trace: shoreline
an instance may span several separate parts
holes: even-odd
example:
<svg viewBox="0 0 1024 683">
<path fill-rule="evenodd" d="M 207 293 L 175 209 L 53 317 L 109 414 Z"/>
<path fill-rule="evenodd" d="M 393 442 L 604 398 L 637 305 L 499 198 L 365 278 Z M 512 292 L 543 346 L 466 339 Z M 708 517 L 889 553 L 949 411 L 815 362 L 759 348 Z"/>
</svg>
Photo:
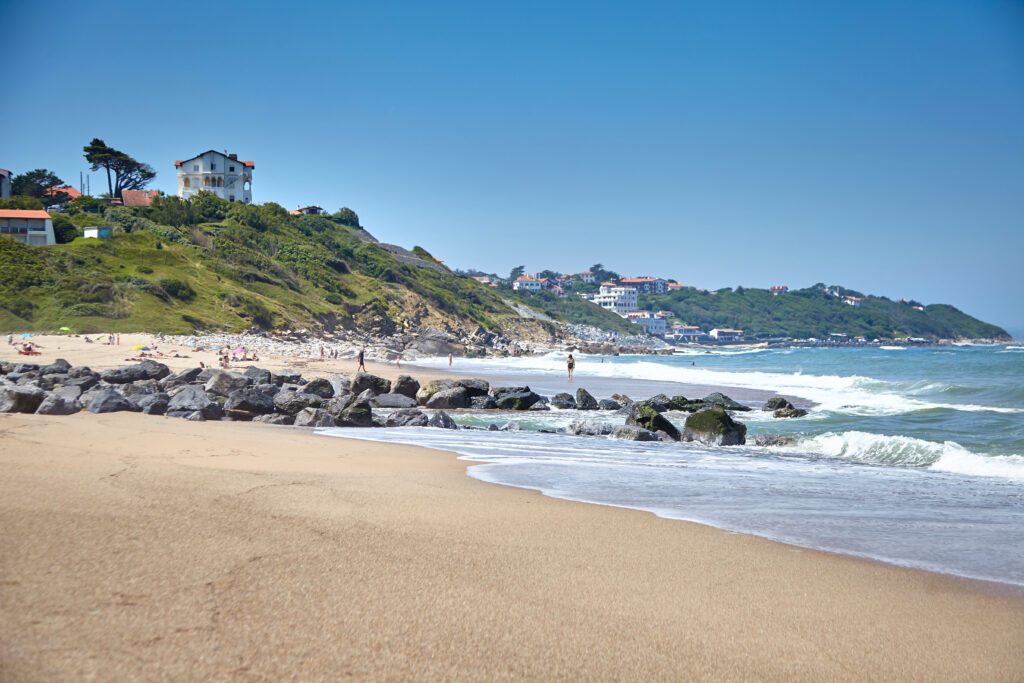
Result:
<svg viewBox="0 0 1024 683">
<path fill-rule="evenodd" d="M 0 592 L 6 613 L 0 671 L 9 681 L 44 675 L 55 677 L 153 678 L 189 672 L 190 676 L 314 677 L 328 672 L 373 677 L 387 673 L 426 677 L 738 677 L 1013 678 L 1023 671 L 1017 648 L 1024 635 L 1024 596 L 1014 588 L 793 546 L 637 511 L 558 499 L 534 491 L 490 484 L 466 475 L 468 464 L 447 451 L 334 438 L 265 426 L 163 419 L 120 413 L 59 418 L 5 415 L 0 419 L 4 542 L 25 552 L 5 554 Z"/>
</svg>

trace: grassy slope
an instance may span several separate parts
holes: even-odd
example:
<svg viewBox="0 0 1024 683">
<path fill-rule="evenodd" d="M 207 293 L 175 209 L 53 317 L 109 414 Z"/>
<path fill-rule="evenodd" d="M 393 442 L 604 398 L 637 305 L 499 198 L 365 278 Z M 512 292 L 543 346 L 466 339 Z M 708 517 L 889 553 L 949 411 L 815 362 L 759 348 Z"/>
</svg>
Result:
<svg viewBox="0 0 1024 683">
<path fill-rule="evenodd" d="M 766 290 L 750 289 L 735 291 L 704 292 L 689 288 L 661 296 L 641 296 L 641 307 L 672 310 L 682 323 L 702 326 L 705 330 L 715 327 L 731 327 L 743 329 L 748 337 L 763 334 L 821 338 L 835 332 L 877 338 L 890 338 L 911 336 L 933 338 L 1003 338 L 1009 336 L 1001 328 L 980 321 L 949 305 L 939 304 L 927 306 L 924 311 L 916 311 L 911 306 L 880 297 L 868 296 L 860 307 L 852 307 L 815 289 L 798 290 L 776 297 Z"/>
<path fill-rule="evenodd" d="M 522 293 L 518 292 L 509 293 L 516 299 L 557 320 L 589 325 L 630 335 L 636 335 L 643 331 L 639 327 L 620 316 L 572 294 L 564 298 L 560 298 L 549 292 Z"/>
</svg>

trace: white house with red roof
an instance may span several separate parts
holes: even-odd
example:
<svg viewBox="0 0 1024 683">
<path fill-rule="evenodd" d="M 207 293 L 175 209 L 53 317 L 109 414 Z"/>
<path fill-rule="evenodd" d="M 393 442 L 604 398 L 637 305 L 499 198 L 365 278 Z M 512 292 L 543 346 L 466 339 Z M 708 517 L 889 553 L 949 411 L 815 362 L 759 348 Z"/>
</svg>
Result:
<svg viewBox="0 0 1024 683">
<path fill-rule="evenodd" d="M 644 277 L 624 278 L 620 279 L 620 285 L 636 288 L 640 293 L 651 294 L 663 294 L 667 291 L 668 281 L 664 279 L 655 277 L 643 276 Z"/>
<path fill-rule="evenodd" d="M 175 161 L 178 184 L 177 196 L 184 199 L 191 197 L 201 192 L 209 192 L 223 199 L 245 203 L 252 203 L 251 187 L 252 176 L 255 165 L 252 160 L 239 160 L 237 154 L 209 150 L 189 159 Z"/>
<path fill-rule="evenodd" d="M 31 246 L 42 246 L 51 245 L 56 243 L 51 216 L 44 210 L 26 210 L 0 209 L 0 234 Z"/>
<path fill-rule="evenodd" d="M 536 292 L 542 289 L 546 280 L 523 274 L 513 282 L 513 289 L 519 291 Z"/>
</svg>

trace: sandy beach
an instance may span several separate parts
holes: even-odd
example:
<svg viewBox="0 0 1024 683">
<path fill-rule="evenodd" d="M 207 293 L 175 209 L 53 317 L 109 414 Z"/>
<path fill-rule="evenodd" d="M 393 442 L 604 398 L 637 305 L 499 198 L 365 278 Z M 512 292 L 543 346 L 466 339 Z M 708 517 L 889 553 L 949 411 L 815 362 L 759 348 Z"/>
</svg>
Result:
<svg viewBox="0 0 1024 683">
<path fill-rule="evenodd" d="M 0 415 L 0 612 L 0 680 L 334 680 L 345 677 L 403 679 L 588 679 L 1019 680 L 1024 674 L 1024 597 L 1007 588 L 806 550 L 638 512 L 556 500 L 532 492 L 486 484 L 465 476 L 466 465 L 445 452 L 324 437 L 297 429 L 238 423 L 204 423 L 119 413 L 63 417 Z"/>
</svg>

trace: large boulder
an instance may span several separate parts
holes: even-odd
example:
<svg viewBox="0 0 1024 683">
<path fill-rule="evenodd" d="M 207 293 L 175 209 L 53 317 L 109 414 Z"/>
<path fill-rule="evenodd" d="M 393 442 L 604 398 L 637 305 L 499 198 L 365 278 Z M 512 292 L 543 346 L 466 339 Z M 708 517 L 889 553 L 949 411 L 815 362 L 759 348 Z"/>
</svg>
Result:
<svg viewBox="0 0 1024 683">
<path fill-rule="evenodd" d="M 243 373 L 252 385 L 256 385 L 271 384 L 273 381 L 273 374 L 268 370 L 254 366 L 250 366 L 245 369 Z"/>
<path fill-rule="evenodd" d="M 490 387 L 488 382 L 482 379 L 468 378 L 455 380 L 454 386 L 465 388 L 466 396 L 470 398 L 489 395 Z"/>
<path fill-rule="evenodd" d="M 629 397 L 627 395 L 616 393 L 611 396 L 611 398 L 623 406 L 627 406 L 635 402 Z"/>
<path fill-rule="evenodd" d="M 620 410 L 622 407 L 618 402 L 612 399 L 602 399 L 598 401 L 598 405 L 600 410 L 606 410 L 613 411 Z"/>
<path fill-rule="evenodd" d="M 219 371 L 212 376 L 206 383 L 204 388 L 207 393 L 226 397 L 235 391 L 244 388 L 249 385 L 249 379 L 243 374 L 225 371 Z"/>
<path fill-rule="evenodd" d="M 65 373 L 55 373 L 51 374 L 40 376 L 36 382 L 37 386 L 42 389 L 48 391 L 54 389 L 56 386 L 61 385 L 67 380 L 71 379 L 69 375 Z"/>
<path fill-rule="evenodd" d="M 415 399 L 420 388 L 420 383 L 414 378 L 408 375 L 400 375 L 393 384 L 391 389 L 392 393 L 399 394 L 410 398 Z"/>
<path fill-rule="evenodd" d="M 30 372 L 37 372 L 40 367 L 38 364 L 21 362 L 23 363 L 17 363 L 9 373 L 22 374 Z"/>
<path fill-rule="evenodd" d="M 393 393 L 376 396 L 370 399 L 371 406 L 379 408 L 405 409 L 417 406 L 415 399 L 405 395 Z"/>
<path fill-rule="evenodd" d="M 612 434 L 613 438 L 617 439 L 635 441 L 659 441 L 658 435 L 651 431 L 638 426 L 626 425 L 616 429 Z"/>
<path fill-rule="evenodd" d="M 527 410 L 533 405 L 541 400 L 541 396 L 532 391 L 529 387 L 500 387 L 493 390 L 496 407 L 503 410 Z"/>
<path fill-rule="evenodd" d="M 105 413 L 127 411 L 132 411 L 136 410 L 136 406 L 131 403 L 126 397 L 116 390 L 112 388 L 102 389 L 93 396 L 89 402 L 88 406 L 88 410 L 93 413 Z"/>
<path fill-rule="evenodd" d="M 746 426 L 733 420 L 725 409 L 717 405 L 688 416 L 685 423 L 682 437 L 684 441 L 695 441 L 709 445 L 741 445 L 745 444 Z"/>
<path fill-rule="evenodd" d="M 46 396 L 45 392 L 35 387 L 19 386 L 15 387 L 0 387 L 0 413 L 35 413 Z"/>
<path fill-rule="evenodd" d="M 626 425 L 641 427 L 652 432 L 663 431 L 675 441 L 680 440 L 681 436 L 677 428 L 651 405 L 646 402 L 636 402 L 628 407 L 629 412 L 626 418 Z"/>
<path fill-rule="evenodd" d="M 158 381 L 152 380 L 142 380 L 129 384 L 120 385 L 119 389 L 124 395 L 130 399 L 133 397 L 161 393 L 161 387 Z"/>
<path fill-rule="evenodd" d="M 613 426 L 603 422 L 586 420 L 574 420 L 566 429 L 566 433 L 572 435 L 597 436 L 605 436 L 611 434 L 614 430 Z"/>
<path fill-rule="evenodd" d="M 323 406 L 330 414 L 336 418 L 350 405 L 356 401 L 356 397 L 350 393 L 336 395 L 336 396 L 325 402 Z"/>
<path fill-rule="evenodd" d="M 163 393 L 141 396 L 135 403 L 142 413 L 152 415 L 164 415 L 167 411 L 170 399 L 168 395 Z"/>
<path fill-rule="evenodd" d="M 454 386 L 451 388 L 442 390 L 432 395 L 427 401 L 425 407 L 433 409 L 456 409 L 465 408 L 469 406 L 466 388 L 459 386 Z"/>
<path fill-rule="evenodd" d="M 151 360 L 146 360 L 138 364 L 107 370 L 101 374 L 101 379 L 110 384 L 124 384 L 146 379 L 159 380 L 170 375 L 170 369 L 164 364 Z"/>
<path fill-rule="evenodd" d="M 454 430 L 458 430 L 458 426 L 454 421 L 447 413 L 442 410 L 437 412 L 428 419 L 428 426 L 430 427 Z"/>
<path fill-rule="evenodd" d="M 54 393 L 46 396 L 35 412 L 41 415 L 70 415 L 81 411 L 83 407 L 81 403 L 76 399 L 68 399 L 60 395 Z"/>
<path fill-rule="evenodd" d="M 778 418 L 798 418 L 806 416 L 809 413 L 806 410 L 789 406 L 789 407 L 776 410 L 773 413 L 773 417 Z"/>
<path fill-rule="evenodd" d="M 707 395 L 703 400 L 708 406 L 718 406 L 728 411 L 750 411 L 751 408 L 735 401 L 729 397 L 718 392 Z"/>
<path fill-rule="evenodd" d="M 306 408 L 320 408 L 323 403 L 323 399 L 318 396 L 301 392 L 285 391 L 280 391 L 273 399 L 274 406 L 277 411 L 284 414 L 295 416 L 301 411 Z"/>
<path fill-rule="evenodd" d="M 83 393 L 80 387 L 74 386 L 61 386 L 54 389 L 53 393 L 61 396 L 67 400 L 78 400 Z"/>
<path fill-rule="evenodd" d="M 162 380 L 161 383 L 165 385 L 169 382 L 178 381 L 186 384 L 200 381 L 200 375 L 207 373 L 204 382 L 217 371 L 216 368 L 201 368 L 195 367 L 172 374 Z"/>
<path fill-rule="evenodd" d="M 416 426 L 420 427 L 427 426 L 429 419 L 427 415 L 417 408 L 406 408 L 395 411 L 387 416 L 384 423 L 385 427 L 401 427 Z"/>
<path fill-rule="evenodd" d="M 369 389 L 376 395 L 389 393 L 391 389 L 391 384 L 390 380 L 368 373 L 360 372 L 353 377 L 351 392 L 357 395 L 368 389 Z"/>
<path fill-rule="evenodd" d="M 303 408 L 294 418 L 293 426 L 302 427 L 325 428 L 339 426 L 334 418 L 327 411 L 317 408 Z"/>
<path fill-rule="evenodd" d="M 479 410 L 489 410 L 497 408 L 496 403 L 492 396 L 488 395 L 489 396 L 476 396 L 469 399 L 469 408 Z"/>
<path fill-rule="evenodd" d="M 765 411 L 774 411 L 786 408 L 793 408 L 793 405 L 785 398 L 776 396 L 768 399 L 765 403 L 763 409 Z"/>
<path fill-rule="evenodd" d="M 289 426 L 294 424 L 295 418 L 289 415 L 275 414 L 270 414 L 266 415 L 259 415 L 253 418 L 251 422 L 268 424 Z"/>
<path fill-rule="evenodd" d="M 356 427 L 373 427 L 374 424 L 371 405 L 367 402 L 357 400 L 340 412 L 337 418 L 337 426 Z"/>
<path fill-rule="evenodd" d="M 662 393 L 651 397 L 644 402 L 649 405 L 660 413 L 670 410 L 671 399 L 666 395 Z"/>
<path fill-rule="evenodd" d="M 171 397 L 167 407 L 167 414 L 178 413 L 185 413 L 185 415 L 173 415 L 186 417 L 193 412 L 199 412 L 205 419 L 214 420 L 222 419 L 223 413 L 222 408 L 219 403 L 213 401 L 199 385 L 189 385 L 183 387 Z"/>
<path fill-rule="evenodd" d="M 301 373 L 296 370 L 290 369 L 283 369 L 273 376 L 273 380 L 276 385 L 281 386 L 285 384 L 297 384 L 301 383 L 302 379 Z"/>
<path fill-rule="evenodd" d="M 64 359 L 57 359 L 54 363 L 41 367 L 39 371 L 40 375 L 63 374 L 68 374 L 72 366 L 69 362 Z"/>
<path fill-rule="evenodd" d="M 98 373 L 93 372 L 88 366 L 72 366 L 67 372 L 68 375 L 73 378 L 78 378 L 88 376 L 95 376 L 98 381 Z"/>
<path fill-rule="evenodd" d="M 328 400 L 333 397 L 335 393 L 334 388 L 330 380 L 323 378 L 315 378 L 308 382 L 303 388 L 303 392 L 316 395 Z"/>
<path fill-rule="evenodd" d="M 578 409 L 581 410 L 599 410 L 599 403 L 587 390 L 581 387 L 577 389 L 575 401 Z"/>
<path fill-rule="evenodd" d="M 425 405 L 430 398 L 436 393 L 443 390 L 454 388 L 454 380 L 433 380 L 426 384 L 421 386 L 417 392 L 415 397 L 419 405 Z"/>
<path fill-rule="evenodd" d="M 566 392 L 561 392 L 551 398 L 550 403 L 553 407 L 561 409 L 575 409 L 577 404 L 573 396 Z"/>
<path fill-rule="evenodd" d="M 694 400 L 689 399 L 682 395 L 678 395 L 672 397 L 668 403 L 668 410 L 694 413 L 707 407 L 703 400 L 698 399 Z"/>
<path fill-rule="evenodd" d="M 274 397 L 256 388 L 244 388 L 233 391 L 229 396 L 223 407 L 229 416 L 235 419 L 246 420 L 258 415 L 269 414 L 275 411 Z"/>
<path fill-rule="evenodd" d="M 334 391 L 334 395 L 339 395 L 352 393 L 352 380 L 347 375 L 341 374 L 334 374 L 329 377 L 328 380 L 331 384 Z"/>
</svg>

